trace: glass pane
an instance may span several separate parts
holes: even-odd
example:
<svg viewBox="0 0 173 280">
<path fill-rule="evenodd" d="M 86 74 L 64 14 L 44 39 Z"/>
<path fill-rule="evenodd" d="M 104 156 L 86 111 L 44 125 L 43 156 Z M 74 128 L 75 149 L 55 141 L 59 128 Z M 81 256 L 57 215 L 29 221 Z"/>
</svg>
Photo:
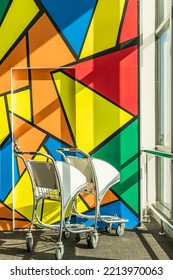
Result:
<svg viewBox="0 0 173 280">
<path fill-rule="evenodd" d="M 170 0 L 156 0 L 157 10 L 156 9 L 157 13 L 157 27 L 161 24 L 164 19 L 168 16 L 169 12 L 170 8 L 169 10 L 170 4 Z"/>
<path fill-rule="evenodd" d="M 156 144 L 171 151 L 171 39 L 170 41 L 171 36 L 170 27 L 167 20 L 167 23 L 162 27 L 157 40 L 157 77 L 158 81 L 157 102 L 157 137 Z M 171 192 L 171 161 L 167 159 L 163 158 L 157 158 L 157 186 L 156 197 L 157 205 L 160 211 L 166 215 L 167 217 L 171 218 L 171 209 L 172 211 L 171 200 L 172 195 Z M 170 0 L 156 0 L 157 6 L 157 27 L 162 23 L 169 14 L 170 10 Z"/>
<path fill-rule="evenodd" d="M 171 146 L 170 145 L 170 136 L 171 129 L 170 125 L 171 121 L 170 117 L 171 115 L 171 106 L 170 99 L 171 101 L 170 90 L 170 63 L 171 59 L 170 54 L 170 39 L 169 41 L 170 34 L 170 30 L 168 27 L 161 35 L 158 39 L 158 132 L 157 145 Z"/>
<path fill-rule="evenodd" d="M 162 207 L 162 211 L 164 207 L 165 211 L 162 212 L 164 212 L 168 217 L 171 210 L 171 161 L 167 159 L 162 158 L 158 158 L 158 174 L 158 185 L 157 200 L 163 208 Z"/>
</svg>

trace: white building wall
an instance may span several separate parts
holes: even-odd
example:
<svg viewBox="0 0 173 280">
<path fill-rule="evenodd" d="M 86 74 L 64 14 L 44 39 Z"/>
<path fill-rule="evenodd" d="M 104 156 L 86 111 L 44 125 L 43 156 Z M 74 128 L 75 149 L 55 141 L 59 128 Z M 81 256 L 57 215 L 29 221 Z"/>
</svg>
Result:
<svg viewBox="0 0 173 280">
<path fill-rule="evenodd" d="M 141 39 L 140 52 L 140 149 L 151 149 L 155 148 L 155 0 L 140 0 L 140 35 Z M 148 187 L 149 185 L 148 199 L 146 196 L 146 186 L 147 182 L 146 177 L 146 154 L 141 151 L 141 203 L 142 213 L 145 208 L 147 199 L 151 204 L 155 199 L 155 161 L 153 157 L 149 155 L 148 168 Z"/>
</svg>

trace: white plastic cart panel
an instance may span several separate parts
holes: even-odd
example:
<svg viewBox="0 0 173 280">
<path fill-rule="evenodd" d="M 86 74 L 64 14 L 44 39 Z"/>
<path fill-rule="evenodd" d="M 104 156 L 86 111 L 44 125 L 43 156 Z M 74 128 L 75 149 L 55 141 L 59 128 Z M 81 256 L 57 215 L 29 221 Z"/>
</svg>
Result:
<svg viewBox="0 0 173 280">
<path fill-rule="evenodd" d="M 59 171 L 62 183 L 64 196 L 64 205 L 65 207 L 67 203 L 74 195 L 79 189 L 85 186 L 86 182 L 86 177 L 76 168 L 64 162 L 58 161 L 57 160 L 56 165 Z"/>
<path fill-rule="evenodd" d="M 95 158 L 92 159 L 93 167 L 94 165 L 96 175 L 99 188 L 99 196 L 101 197 L 105 192 L 107 190 L 113 185 L 119 181 L 120 181 L 120 175 L 119 171 L 110 164 L 105 161 Z"/>
</svg>

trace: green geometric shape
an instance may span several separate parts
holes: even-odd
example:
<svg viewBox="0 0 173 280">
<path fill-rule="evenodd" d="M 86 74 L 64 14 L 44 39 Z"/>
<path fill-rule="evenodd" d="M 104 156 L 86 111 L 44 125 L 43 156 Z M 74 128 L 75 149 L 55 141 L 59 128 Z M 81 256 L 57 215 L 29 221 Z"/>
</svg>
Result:
<svg viewBox="0 0 173 280">
<path fill-rule="evenodd" d="M 135 159 L 129 162 L 124 168 L 121 168 L 121 184 L 127 181 L 128 180 L 132 181 L 130 182 L 134 182 L 134 181 L 136 177 L 136 175 L 135 175 L 138 171 L 138 158 Z M 132 176 L 133 173 L 133 178 Z"/>
<path fill-rule="evenodd" d="M 138 120 L 136 120 L 124 130 L 120 134 L 121 141 L 120 150 L 120 162 L 121 166 L 127 162 L 129 160 L 135 156 L 138 152 Z"/>
<path fill-rule="evenodd" d="M 0 24 L 1 22 L 7 7 L 10 1 L 11 3 L 11 0 L 10 0 L 0 0 Z"/>
<path fill-rule="evenodd" d="M 137 183 L 135 184 L 131 186 L 130 186 L 129 190 L 128 190 L 121 195 L 123 196 L 121 196 L 124 201 L 138 214 L 139 212 L 139 194 L 138 196 L 139 188 L 139 184 Z"/>
<path fill-rule="evenodd" d="M 105 160 L 111 164 L 120 172 L 121 178 L 120 182 L 112 187 L 116 194 L 118 194 L 137 214 L 139 211 L 138 206 L 139 198 L 139 156 L 138 133 L 138 120 L 134 120 L 133 122 L 107 143 L 99 150 L 91 156 Z"/>
<path fill-rule="evenodd" d="M 112 187 L 112 190 L 116 192 L 137 214 L 139 210 L 138 207 L 138 201 L 139 197 L 138 193 L 139 181 L 139 176 L 138 159 L 135 159 L 128 165 L 123 169 L 120 171 L 121 177 L 121 178 L 120 182 Z"/>
</svg>

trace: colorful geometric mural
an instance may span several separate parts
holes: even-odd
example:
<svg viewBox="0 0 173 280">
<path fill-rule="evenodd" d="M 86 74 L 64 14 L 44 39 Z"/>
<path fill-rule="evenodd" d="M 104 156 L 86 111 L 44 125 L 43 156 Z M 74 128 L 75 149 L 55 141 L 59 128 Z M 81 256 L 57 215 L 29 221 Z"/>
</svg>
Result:
<svg viewBox="0 0 173 280">
<path fill-rule="evenodd" d="M 17 137 L 22 150 L 33 151 L 40 151 L 51 154 L 55 159 L 59 159 L 56 149 L 60 147 L 77 147 L 86 151 L 93 157 L 102 159 L 110 163 L 120 171 L 121 181 L 108 191 L 102 202 L 101 213 L 108 214 L 117 214 L 128 219 L 127 227 L 137 226 L 139 222 L 139 124 L 139 103 L 138 50 L 139 46 L 138 29 L 138 0 L 88 0 L 84 1 L 76 0 L 50 1 L 44 0 L 6 0 L 0 2 L 0 39 L 1 43 L 0 52 L 0 230 L 8 230 L 27 227 L 31 218 L 33 198 L 30 179 L 23 164 L 20 160 L 13 157 L 12 146 L 12 138 Z M 56 223 L 60 217 L 55 209 L 56 205 L 50 202 L 44 204 L 40 209 L 44 222 Z M 78 202 L 81 212 L 92 212 L 94 206 L 91 196 L 81 195 Z"/>
</svg>

